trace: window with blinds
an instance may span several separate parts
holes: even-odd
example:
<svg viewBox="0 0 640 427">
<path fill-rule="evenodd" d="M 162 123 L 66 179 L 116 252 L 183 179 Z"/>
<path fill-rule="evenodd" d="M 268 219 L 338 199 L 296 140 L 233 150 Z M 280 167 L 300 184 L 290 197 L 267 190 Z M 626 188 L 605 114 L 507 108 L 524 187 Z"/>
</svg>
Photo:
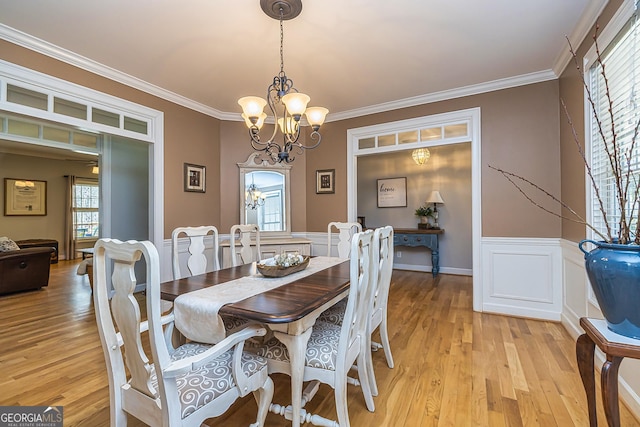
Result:
<svg viewBox="0 0 640 427">
<path fill-rule="evenodd" d="M 618 235 L 621 212 L 616 186 L 614 169 L 618 167 L 622 171 L 617 175 L 625 175 L 629 169 L 628 203 L 625 210 L 628 218 L 632 215 L 636 218 L 631 224 L 633 230 L 638 217 L 638 207 L 631 206 L 631 201 L 635 200 L 633 193 L 640 178 L 640 139 L 635 136 L 640 118 L 640 25 L 637 10 L 615 38 L 601 54 L 607 81 L 602 74 L 602 65 L 596 61 L 589 70 L 588 76 L 590 89 L 595 108 L 590 121 L 591 151 L 590 162 L 595 183 L 599 191 L 613 236 Z M 591 224 L 606 235 L 606 227 L 597 196 L 592 187 Z M 609 153 L 618 158 L 619 162 L 611 162 Z M 612 120 L 615 126 L 615 139 L 613 133 Z M 594 119 L 598 116 L 600 124 Z"/>
<path fill-rule="evenodd" d="M 98 181 L 89 179 L 77 178 L 76 183 L 73 189 L 73 223 L 76 239 L 96 239 L 99 235 L 99 188 Z"/>
</svg>

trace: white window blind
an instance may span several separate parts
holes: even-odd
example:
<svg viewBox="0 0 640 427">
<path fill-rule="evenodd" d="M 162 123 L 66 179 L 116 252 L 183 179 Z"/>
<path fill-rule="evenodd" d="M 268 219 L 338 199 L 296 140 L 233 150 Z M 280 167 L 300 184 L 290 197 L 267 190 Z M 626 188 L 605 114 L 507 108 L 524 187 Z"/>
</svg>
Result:
<svg viewBox="0 0 640 427">
<path fill-rule="evenodd" d="M 611 114 L 605 81 L 602 72 L 602 66 L 597 62 L 591 67 L 588 74 L 590 89 L 596 112 L 591 119 L 591 156 L 590 163 L 596 184 L 600 190 L 600 197 L 603 202 L 609 224 L 612 228 L 612 236 L 619 235 L 619 224 L 621 213 L 615 188 L 615 177 L 607 151 L 613 153 L 612 117 L 615 124 L 617 150 L 622 170 L 626 172 L 629 164 L 632 172 L 631 183 L 627 200 L 633 200 L 634 181 L 640 177 L 640 138 L 636 138 L 636 145 L 632 149 L 632 143 L 637 124 L 640 119 L 640 27 L 637 9 L 630 19 L 614 39 L 601 54 L 608 85 L 611 102 Z M 597 197 L 592 187 L 591 224 L 606 236 L 606 228 Z M 625 212 L 628 217 L 633 213 L 635 219 L 631 226 L 633 231 L 638 217 L 637 206 L 633 212 L 633 207 L 628 205 Z M 596 114 L 600 118 L 601 127 L 595 120 Z"/>
</svg>

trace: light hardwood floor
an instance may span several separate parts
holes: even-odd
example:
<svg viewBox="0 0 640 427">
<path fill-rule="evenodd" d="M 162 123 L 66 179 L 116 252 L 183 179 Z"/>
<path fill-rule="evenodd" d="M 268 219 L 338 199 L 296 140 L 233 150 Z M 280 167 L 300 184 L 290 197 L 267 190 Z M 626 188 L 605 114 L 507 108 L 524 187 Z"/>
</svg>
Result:
<svg viewBox="0 0 640 427">
<path fill-rule="evenodd" d="M 360 389 L 349 386 L 349 412 L 352 426 L 543 426 L 588 426 L 586 401 L 575 361 L 575 343 L 560 324 L 472 312 L 472 278 L 461 276 L 441 275 L 435 282 L 429 273 L 394 271 L 389 306 L 391 344 L 395 361 L 395 369 L 387 368 L 383 351 L 373 353 L 380 395 L 375 399 L 376 413 L 367 412 Z M 0 405 L 63 405 L 65 426 L 107 426 L 109 422 L 108 386 L 102 351 L 96 327 L 88 279 L 75 274 L 77 263 L 63 261 L 52 266 L 50 287 L 37 291 L 0 296 Z M 256 405 L 251 396 L 238 401 L 224 417 L 208 421 L 208 426 L 242 426 L 255 421 Z M 335 420 L 335 411 L 332 390 L 322 385 L 318 394 L 306 407 L 313 412 Z M 277 375 L 273 377 L 276 384 L 275 402 L 287 403 L 289 394 L 288 376 Z M 621 404 L 622 426 L 640 426 L 638 422 Z M 290 424 L 277 415 L 269 414 L 266 426 L 285 426 Z M 597 416 L 601 425 L 607 425 L 601 405 Z M 131 426 L 142 426 L 139 421 L 132 419 Z"/>
</svg>

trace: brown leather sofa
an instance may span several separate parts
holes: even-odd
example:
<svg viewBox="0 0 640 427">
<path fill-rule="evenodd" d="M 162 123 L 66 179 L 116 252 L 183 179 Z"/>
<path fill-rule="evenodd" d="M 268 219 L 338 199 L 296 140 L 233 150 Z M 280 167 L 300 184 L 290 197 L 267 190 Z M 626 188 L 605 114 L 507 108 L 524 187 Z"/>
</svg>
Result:
<svg viewBox="0 0 640 427">
<path fill-rule="evenodd" d="M 20 291 L 37 289 L 48 285 L 50 269 L 50 265 L 51 255 L 54 250 L 54 247 L 35 247 L 24 249 L 4 252 L 0 252 L 0 294 L 5 294 Z"/>
</svg>

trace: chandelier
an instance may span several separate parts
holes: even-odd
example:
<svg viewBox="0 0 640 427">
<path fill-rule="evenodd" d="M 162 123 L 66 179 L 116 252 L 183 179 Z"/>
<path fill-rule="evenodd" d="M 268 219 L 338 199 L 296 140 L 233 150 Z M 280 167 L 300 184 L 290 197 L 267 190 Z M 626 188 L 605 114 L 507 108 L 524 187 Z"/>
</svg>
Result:
<svg viewBox="0 0 640 427">
<path fill-rule="evenodd" d="M 412 157 L 415 163 L 419 165 L 422 165 L 428 161 L 430 157 L 430 153 L 428 149 L 426 148 L 419 148 L 412 151 Z"/>
<path fill-rule="evenodd" d="M 237 101 L 243 110 L 242 116 L 249 130 L 251 144 L 255 151 L 263 151 L 272 158 L 274 162 L 292 162 L 295 158 L 289 155 L 295 147 L 300 155 L 304 150 L 316 148 L 320 143 L 322 138 L 319 129 L 324 122 L 328 109 L 321 107 L 307 107 L 310 97 L 298 91 L 293 85 L 293 81 L 287 77 L 284 70 L 283 47 L 283 21 L 295 18 L 301 11 L 302 7 L 301 0 L 260 0 L 262 10 L 269 16 L 280 21 L 280 72 L 273 79 L 267 90 L 267 99 L 251 96 L 241 98 Z M 274 126 L 272 135 L 265 143 L 261 140 L 260 131 L 268 115 L 262 111 L 267 104 L 274 118 Z M 314 144 L 307 147 L 299 142 L 300 132 L 300 121 L 303 113 L 312 129 L 310 137 Z M 279 129 L 282 136 L 282 143 L 276 142 L 276 136 Z"/>
<path fill-rule="evenodd" d="M 245 193 L 245 203 L 246 207 L 255 210 L 259 207 L 265 204 L 266 195 L 260 191 L 256 185 L 253 182 L 247 189 Z"/>
</svg>

